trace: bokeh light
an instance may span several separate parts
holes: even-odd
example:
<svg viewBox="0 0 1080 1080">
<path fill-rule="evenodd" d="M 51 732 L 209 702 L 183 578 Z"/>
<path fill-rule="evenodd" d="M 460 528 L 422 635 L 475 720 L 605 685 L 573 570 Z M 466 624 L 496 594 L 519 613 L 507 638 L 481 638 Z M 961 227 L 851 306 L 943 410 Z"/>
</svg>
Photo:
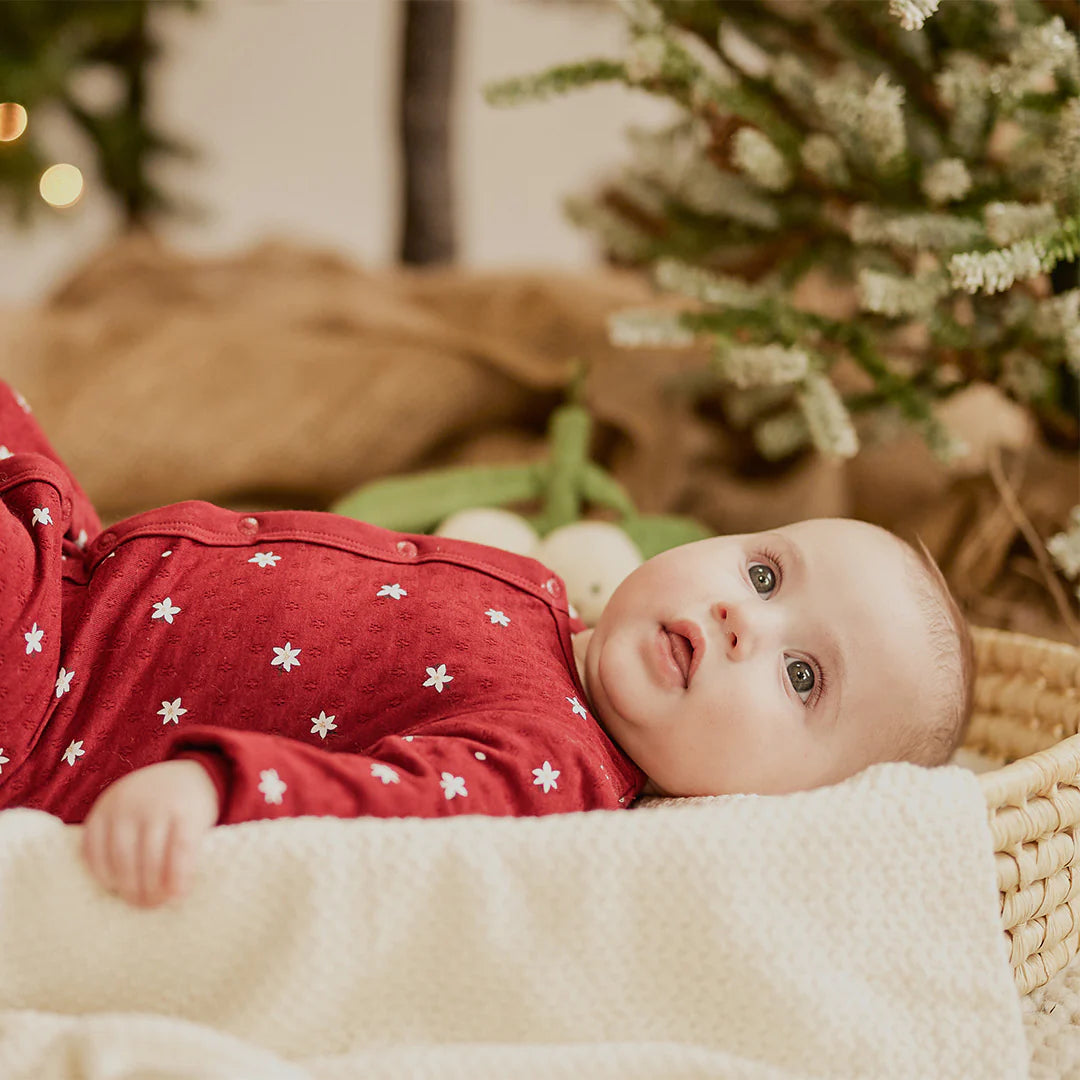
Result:
<svg viewBox="0 0 1080 1080">
<path fill-rule="evenodd" d="M 39 186 L 42 198 L 50 205 L 57 208 L 72 206 L 81 196 L 83 189 L 83 178 L 80 170 L 74 165 L 61 163 L 51 166 L 42 175 Z"/>
<path fill-rule="evenodd" d="M 21 136 L 26 129 L 28 120 L 27 110 L 22 105 L 12 102 L 0 103 L 0 141 L 7 142 L 13 141 Z"/>
</svg>

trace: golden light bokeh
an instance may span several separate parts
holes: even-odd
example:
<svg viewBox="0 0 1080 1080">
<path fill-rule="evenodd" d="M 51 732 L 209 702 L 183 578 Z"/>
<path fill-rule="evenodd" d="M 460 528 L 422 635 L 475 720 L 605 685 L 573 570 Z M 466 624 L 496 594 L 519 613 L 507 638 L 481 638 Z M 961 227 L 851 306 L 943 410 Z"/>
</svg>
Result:
<svg viewBox="0 0 1080 1080">
<path fill-rule="evenodd" d="M 42 198 L 50 205 L 57 208 L 72 206 L 81 196 L 83 189 L 83 178 L 80 170 L 74 165 L 61 163 L 51 166 L 42 174 L 39 187 Z"/>
<path fill-rule="evenodd" d="M 28 115 L 26 110 L 22 105 L 12 102 L 0 103 L 0 141 L 6 142 L 13 141 L 22 135 L 26 129 L 28 121 Z"/>
</svg>

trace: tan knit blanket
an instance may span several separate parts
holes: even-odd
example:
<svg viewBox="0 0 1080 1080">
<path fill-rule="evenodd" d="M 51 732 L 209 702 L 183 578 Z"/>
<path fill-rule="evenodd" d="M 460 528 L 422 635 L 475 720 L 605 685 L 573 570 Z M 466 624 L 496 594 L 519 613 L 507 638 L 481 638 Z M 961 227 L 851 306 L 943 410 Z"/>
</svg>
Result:
<svg viewBox="0 0 1080 1080">
<path fill-rule="evenodd" d="M 1026 1075 L 1027 1051 L 998 916 L 998 893 L 985 806 L 975 775 L 964 769 L 885 764 L 831 788 L 779 797 L 651 800 L 628 812 L 592 812 L 528 819 L 464 816 L 437 820 L 300 818 L 216 828 L 208 836 L 194 892 L 178 904 L 150 910 L 132 908 L 99 890 L 79 860 L 80 829 L 36 810 L 0 812 L 0 1075 L 6 1080 L 329 1080 L 391 1078 L 735 1078 L 741 1080 L 1013 1078 Z"/>
</svg>

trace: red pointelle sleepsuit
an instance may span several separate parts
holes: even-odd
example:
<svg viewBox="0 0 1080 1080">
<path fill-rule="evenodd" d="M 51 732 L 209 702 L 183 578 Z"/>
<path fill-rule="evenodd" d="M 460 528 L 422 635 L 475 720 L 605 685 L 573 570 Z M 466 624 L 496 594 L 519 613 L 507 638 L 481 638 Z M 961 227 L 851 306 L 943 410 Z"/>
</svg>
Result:
<svg viewBox="0 0 1080 1080">
<path fill-rule="evenodd" d="M 328 513 L 290 510 L 243 515 L 199 500 L 178 503 L 128 518 L 104 531 L 87 496 L 60 460 L 19 395 L 0 380 L 0 808 L 31 806 L 80 823 L 106 785 L 134 769 L 175 757 L 194 758 L 210 771 L 222 800 L 218 824 L 299 815 L 426 817 L 466 813 L 521 816 L 630 807 L 648 779 L 593 718 L 575 667 L 570 634 L 586 627 L 568 612 L 564 582 L 538 561 L 480 544 L 393 531 Z"/>
</svg>

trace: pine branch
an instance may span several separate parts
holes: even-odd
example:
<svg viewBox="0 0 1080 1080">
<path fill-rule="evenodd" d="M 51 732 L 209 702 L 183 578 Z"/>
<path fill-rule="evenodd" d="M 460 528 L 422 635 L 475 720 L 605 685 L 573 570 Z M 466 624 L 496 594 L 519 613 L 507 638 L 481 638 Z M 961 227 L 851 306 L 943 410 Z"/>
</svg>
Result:
<svg viewBox="0 0 1080 1080">
<path fill-rule="evenodd" d="M 891 81 L 906 88 L 905 102 L 935 131 L 951 153 L 957 152 L 948 135 L 949 111 L 939 99 L 924 71 L 908 57 L 898 51 L 889 32 L 908 32 L 894 29 L 892 23 L 887 31 L 873 16 L 862 2 L 831 5 L 825 12 L 853 51 L 863 53 L 871 69 L 884 68 L 889 72 Z"/>
<path fill-rule="evenodd" d="M 629 82 L 624 64 L 620 61 L 598 58 L 554 67 L 532 76 L 517 77 L 489 83 L 482 90 L 485 102 L 496 107 L 512 106 L 533 100 L 542 100 L 557 94 L 562 94 L 600 82 L 611 81 Z"/>
</svg>

